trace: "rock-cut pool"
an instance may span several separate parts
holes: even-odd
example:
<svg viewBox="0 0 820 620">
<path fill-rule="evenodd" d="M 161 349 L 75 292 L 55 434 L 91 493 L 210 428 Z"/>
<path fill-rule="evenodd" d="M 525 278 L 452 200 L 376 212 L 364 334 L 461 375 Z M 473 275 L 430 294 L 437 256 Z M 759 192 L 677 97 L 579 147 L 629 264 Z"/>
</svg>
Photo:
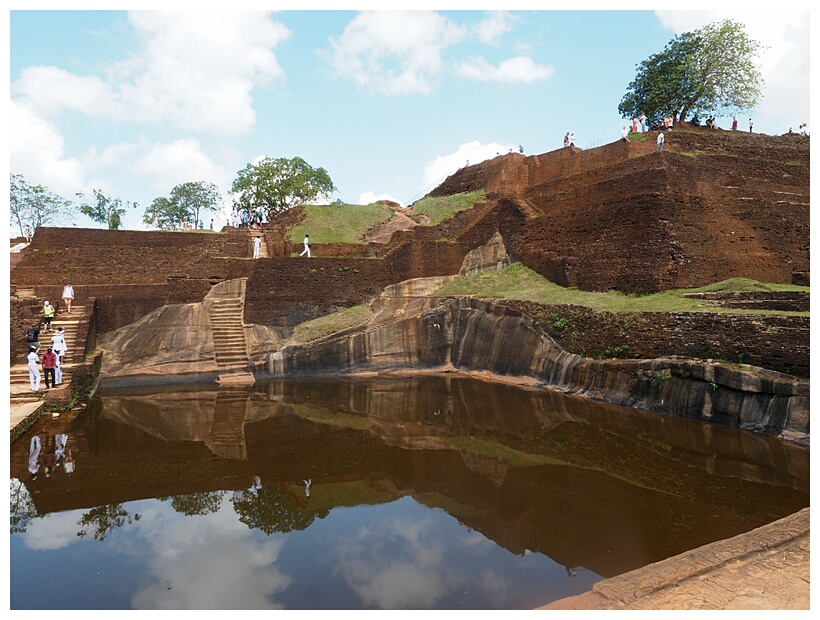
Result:
<svg viewBox="0 0 820 620">
<path fill-rule="evenodd" d="M 809 505 L 809 449 L 733 428 L 604 404 L 543 389 L 526 388 L 451 375 L 405 377 L 302 379 L 264 382 L 242 389 L 190 385 L 102 390 L 81 414 L 44 418 L 11 446 L 10 600 L 12 609 L 531 609 L 590 589 L 596 582 L 771 522 Z M 74 461 L 71 473 L 63 460 L 45 472 L 56 450 Z"/>
</svg>

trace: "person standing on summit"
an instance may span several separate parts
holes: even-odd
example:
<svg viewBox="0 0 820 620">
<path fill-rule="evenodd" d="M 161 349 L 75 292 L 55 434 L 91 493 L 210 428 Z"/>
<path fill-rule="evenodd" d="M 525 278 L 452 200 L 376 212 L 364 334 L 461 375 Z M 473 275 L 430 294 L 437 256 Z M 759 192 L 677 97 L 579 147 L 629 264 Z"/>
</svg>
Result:
<svg viewBox="0 0 820 620">
<path fill-rule="evenodd" d="M 306 254 L 309 259 L 310 257 L 310 252 L 309 237 L 307 233 L 304 238 L 304 249 L 301 254 L 300 252 L 300 257 Z"/>
</svg>

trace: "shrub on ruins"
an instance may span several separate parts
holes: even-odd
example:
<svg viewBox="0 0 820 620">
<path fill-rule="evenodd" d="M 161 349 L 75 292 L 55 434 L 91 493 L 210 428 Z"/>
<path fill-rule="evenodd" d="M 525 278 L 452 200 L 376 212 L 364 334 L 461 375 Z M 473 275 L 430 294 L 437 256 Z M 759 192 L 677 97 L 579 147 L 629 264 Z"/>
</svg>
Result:
<svg viewBox="0 0 820 620">
<path fill-rule="evenodd" d="M 240 171 L 231 188 L 236 208 L 254 211 L 261 207 L 271 218 L 300 204 L 310 203 L 320 198 L 328 198 L 336 189 L 327 171 L 323 168 L 313 168 L 301 157 L 275 159 L 264 157 L 254 164 L 248 164 Z"/>
<path fill-rule="evenodd" d="M 137 208 L 138 204 L 128 202 L 124 203 L 118 198 L 113 198 L 106 196 L 102 190 L 93 188 L 92 192 L 96 202 L 94 203 L 85 203 L 80 206 L 80 211 L 94 221 L 98 223 L 106 225 L 109 230 L 118 230 L 122 225 L 122 217 L 130 207 Z M 78 193 L 77 197 L 84 198 L 83 193 Z"/>
<path fill-rule="evenodd" d="M 729 19 L 677 36 L 668 43 L 662 52 L 655 54 L 638 64 L 636 79 L 630 83 L 618 109 L 623 118 L 638 117 L 642 112 L 646 115 L 650 126 L 654 126 L 670 115 L 676 121 L 683 121 L 691 114 L 700 116 L 708 114 L 723 115 L 755 107 L 760 100 L 763 81 L 755 58 L 764 46 L 747 35 L 742 25 Z"/>
<path fill-rule="evenodd" d="M 177 230 L 182 228 L 183 219 L 195 226 L 200 220 L 201 211 L 212 211 L 216 209 L 221 201 L 221 196 L 216 185 L 202 181 L 197 182 L 188 182 L 175 186 L 168 197 L 157 197 L 146 210 L 143 219 L 145 223 L 156 227 L 162 230 Z"/>
<path fill-rule="evenodd" d="M 19 227 L 20 236 L 24 236 L 24 226 L 29 223 L 34 229 L 40 226 L 56 223 L 61 219 L 65 218 L 72 222 L 75 209 L 74 203 L 55 194 L 42 185 L 29 185 L 22 174 L 10 174 L 10 222 Z"/>
</svg>

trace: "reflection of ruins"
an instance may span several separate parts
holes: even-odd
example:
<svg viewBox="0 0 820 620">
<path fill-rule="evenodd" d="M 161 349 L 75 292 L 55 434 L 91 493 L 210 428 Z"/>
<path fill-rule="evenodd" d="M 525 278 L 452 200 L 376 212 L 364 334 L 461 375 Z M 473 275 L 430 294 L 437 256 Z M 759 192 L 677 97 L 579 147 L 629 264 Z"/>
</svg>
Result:
<svg viewBox="0 0 820 620">
<path fill-rule="evenodd" d="M 366 379 L 319 379 L 260 383 L 247 388 L 202 389 L 195 386 L 165 391 L 111 391 L 94 402 L 87 415 L 68 431 L 77 450 L 78 472 L 68 483 L 59 476 L 31 481 L 25 476 L 27 439 L 12 446 L 12 473 L 26 482 L 39 514 L 117 504 L 145 498 L 193 496 L 219 491 L 246 490 L 259 475 L 276 506 L 287 509 L 289 523 L 306 525 L 344 502 L 379 503 L 410 495 L 423 504 L 442 509 L 513 553 L 538 551 L 567 566 L 583 566 L 602 576 L 612 576 L 718 539 L 727 538 L 808 506 L 808 449 L 725 427 L 609 406 L 556 393 L 445 376 Z M 303 479 L 313 479 L 310 500 L 305 499 Z"/>
</svg>

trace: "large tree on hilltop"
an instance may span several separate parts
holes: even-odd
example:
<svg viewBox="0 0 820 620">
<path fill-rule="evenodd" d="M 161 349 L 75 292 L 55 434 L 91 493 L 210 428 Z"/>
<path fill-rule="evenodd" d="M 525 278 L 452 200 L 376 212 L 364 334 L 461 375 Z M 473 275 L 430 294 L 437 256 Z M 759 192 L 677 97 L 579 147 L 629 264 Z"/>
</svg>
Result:
<svg viewBox="0 0 820 620">
<path fill-rule="evenodd" d="M 97 189 L 93 189 L 92 192 L 96 200 L 93 204 L 85 203 L 80 206 L 80 211 L 96 222 L 107 226 L 109 230 L 116 230 L 120 228 L 122 224 L 121 218 L 126 212 L 127 208 L 131 207 L 138 208 L 138 203 L 124 203 L 118 198 L 111 198 L 105 195 L 102 190 Z M 78 193 L 78 197 L 82 198 L 84 194 Z"/>
<path fill-rule="evenodd" d="M 746 34 L 743 25 L 731 20 L 726 20 L 677 36 L 668 43 L 662 52 L 653 55 L 639 64 L 635 80 L 630 83 L 618 109 L 623 118 L 638 117 L 643 111 L 652 125 L 670 114 L 676 120 L 684 120 L 691 114 L 709 114 L 722 115 L 755 107 L 760 100 L 763 81 L 755 59 L 764 46 Z"/>
<path fill-rule="evenodd" d="M 163 230 L 176 230 L 181 228 L 183 218 L 195 225 L 200 219 L 200 211 L 214 211 L 222 199 L 218 189 L 213 183 L 200 182 L 188 182 L 178 185 L 172 189 L 169 197 L 157 197 L 146 210 L 143 220 L 146 224 L 152 225 Z"/>
<path fill-rule="evenodd" d="M 300 204 L 312 202 L 320 197 L 329 196 L 337 190 L 325 168 L 314 168 L 300 157 L 274 159 L 266 157 L 255 164 L 249 164 L 239 172 L 233 183 L 231 191 L 235 196 L 235 207 L 254 210 L 261 206 L 266 213 L 275 216 Z"/>
<path fill-rule="evenodd" d="M 64 217 L 73 222 L 73 214 L 76 207 L 73 202 L 60 197 L 41 185 L 29 185 L 22 174 L 10 174 L 10 200 L 9 205 L 10 221 L 19 227 L 21 236 L 24 236 L 24 225 L 30 223 L 33 228 L 54 223 Z"/>
</svg>

